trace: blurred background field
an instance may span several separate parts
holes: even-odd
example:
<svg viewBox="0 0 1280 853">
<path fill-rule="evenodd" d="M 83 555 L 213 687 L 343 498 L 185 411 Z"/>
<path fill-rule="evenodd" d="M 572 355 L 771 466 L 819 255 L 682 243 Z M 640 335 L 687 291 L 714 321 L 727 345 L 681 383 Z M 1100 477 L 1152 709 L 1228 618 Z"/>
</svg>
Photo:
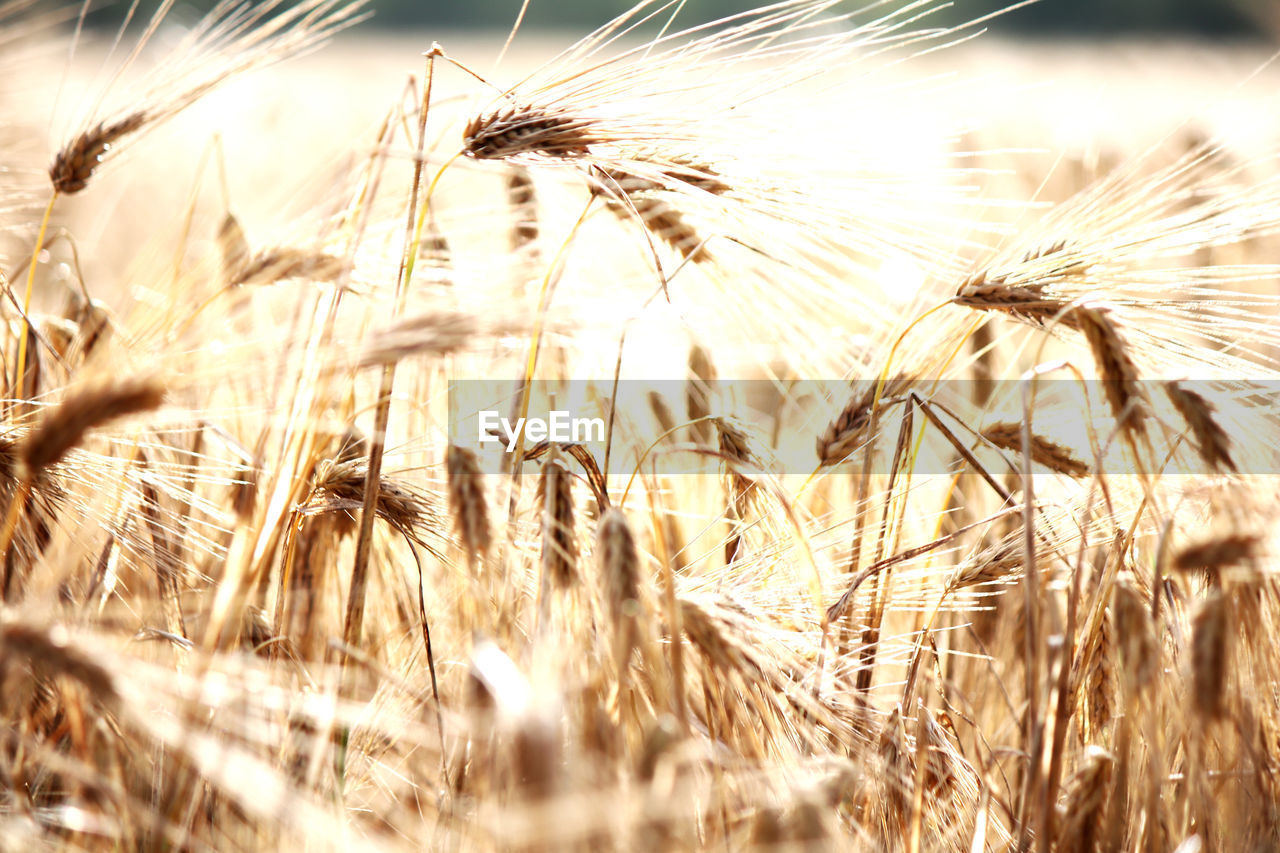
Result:
<svg viewBox="0 0 1280 853">
<path fill-rule="evenodd" d="M 1246 157 L 1266 150 L 1280 137 L 1273 93 L 1280 90 L 1280 65 L 1269 62 L 1273 48 L 1258 29 L 1234 28 L 1228 41 L 1190 27 L 1164 33 L 1157 28 L 1113 32 L 1103 38 L 1050 28 L 1023 34 L 997 20 L 994 33 L 879 73 L 864 86 L 869 93 L 895 81 L 916 91 L 909 116 L 884 101 L 885 114 L 832 111 L 795 127 L 799 141 L 811 145 L 819 168 L 823 135 L 851 132 L 909 168 L 914 157 L 987 170 L 983 195 L 1014 200 L 1060 200 L 1090 179 L 1168 138 L 1221 138 L 1232 152 Z M 317 52 L 222 87 L 134 147 L 148 169 L 105 173 L 81 199 L 70 199 L 59 211 L 63 224 L 76 225 L 86 260 L 114 280 L 137 255 L 138 242 L 119 233 L 131 223 L 145 230 L 188 227 L 172 219 L 156 222 L 147 211 L 183 209 L 198 186 L 212 193 L 220 179 L 211 156 L 220 147 L 230 202 L 250 232 L 316 220 L 339 179 L 367 149 L 388 109 L 423 70 L 422 54 L 435 42 L 500 87 L 514 85 L 576 40 L 582 32 L 529 27 L 519 32 L 500 64 L 494 64 L 516 9 L 494 10 L 485 27 L 461 28 L 443 13 L 437 25 L 424 10 L 412 26 L 394 27 L 380 4 L 372 20 Z M 64 131 L 56 116 L 74 113 L 76 84 L 98 73 L 110 29 L 88 33 L 63 84 L 66 37 L 36 51 L 36 62 L 16 67 L 6 95 L 15 115 L 32 117 L 35 134 L 25 134 L 11 156 L 32 173 L 42 171 L 57 140 L 40 146 L 32 138 Z M 459 118 L 494 94 L 462 72 L 445 64 L 436 75 L 437 108 L 430 132 L 442 158 L 460 137 Z M 437 210 L 487 204 L 451 179 L 442 186 Z M 197 205 L 195 236 L 213 234 L 224 200 L 210 197 L 208 206 Z M 1058 8 L 1072 4 L 1046 2 L 1009 14 L 1010 23 L 1042 7 Z M 454 173 L 493 173 L 486 165 L 463 162 Z M 501 185 L 493 184 L 488 206 L 501 206 Z M 299 234 L 263 234 L 276 239 L 296 239 Z M 103 202 L 119 212 L 102 218 Z M 80 208 L 92 214 L 84 222 L 76 218 Z M 158 245 L 173 236 L 156 233 Z"/>
<path fill-rule="evenodd" d="M 1054 35 L 1067 32 L 1101 35 L 1120 33 L 1187 33 L 1228 38 L 1258 36 L 1274 30 L 1278 14 L 1271 0 L 1079 0 L 1071 3 L 1041 3 L 1024 9 L 1017 16 L 997 25 L 999 29 L 1030 34 Z M 415 28 L 432 26 L 486 30 L 505 29 L 516 19 L 521 7 L 521 0 L 472 0 L 464 3 L 447 0 L 376 0 L 377 20 L 371 28 Z M 525 19 L 533 28 L 580 30 L 597 27 L 630 7 L 628 0 L 557 0 L 557 2 L 530 2 Z M 687 0 L 682 13 L 688 22 L 710 21 L 753 8 L 742 0 Z M 957 5 L 937 20 L 958 23 L 1008 6 L 995 0 L 977 0 Z M 125 4 L 103 7 L 94 13 L 94 20 L 101 24 L 124 15 Z M 213 5 L 210 0 L 184 3 L 189 19 Z"/>
</svg>

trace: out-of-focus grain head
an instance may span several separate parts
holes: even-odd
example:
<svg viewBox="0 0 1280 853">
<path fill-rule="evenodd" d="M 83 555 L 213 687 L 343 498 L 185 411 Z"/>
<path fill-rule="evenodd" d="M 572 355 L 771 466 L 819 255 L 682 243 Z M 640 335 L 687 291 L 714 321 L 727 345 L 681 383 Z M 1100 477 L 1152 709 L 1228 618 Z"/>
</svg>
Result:
<svg viewBox="0 0 1280 853">
<path fill-rule="evenodd" d="M 1230 626 L 1228 596 L 1216 588 L 1202 601 L 1193 619 L 1191 643 L 1191 707 L 1207 720 L 1222 717 L 1227 707 L 1226 687 L 1228 679 Z"/>
<path fill-rule="evenodd" d="M 575 580 L 577 551 L 574 520 L 575 516 L 572 492 L 572 475 L 558 456 L 553 456 L 543 466 L 539 482 L 539 493 L 543 511 L 541 561 L 544 578 L 555 588 L 563 590 L 572 586 Z"/>
<path fill-rule="evenodd" d="M 473 452 L 451 443 L 446 452 L 447 485 L 454 530 L 464 551 L 473 557 L 481 557 L 487 553 L 491 543 L 491 532 L 482 476 L 477 458 Z"/>
<path fill-rule="evenodd" d="M 47 411 L 27 436 L 20 449 L 20 459 L 28 472 L 38 472 L 60 461 L 65 455 L 82 442 L 89 431 L 117 419 L 156 409 L 163 403 L 165 392 L 163 385 L 156 378 L 142 377 L 111 383 L 97 384 L 76 389 L 67 395 L 60 404 Z"/>
</svg>

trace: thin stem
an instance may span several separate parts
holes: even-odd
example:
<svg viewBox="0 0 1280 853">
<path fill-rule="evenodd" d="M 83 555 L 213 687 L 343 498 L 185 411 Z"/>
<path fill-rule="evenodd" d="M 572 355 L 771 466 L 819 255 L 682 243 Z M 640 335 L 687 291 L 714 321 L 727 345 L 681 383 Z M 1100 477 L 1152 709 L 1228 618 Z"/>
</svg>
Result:
<svg viewBox="0 0 1280 853">
<path fill-rule="evenodd" d="M 548 267 L 543 279 L 535 322 L 532 333 L 523 386 L 520 415 L 521 419 L 527 418 L 531 399 L 532 383 L 547 315 L 554 290 L 555 274 L 594 202 L 594 195 L 589 200 Z M 513 452 L 513 474 L 518 471 L 523 460 L 524 430 L 516 438 L 516 445 Z"/>
<path fill-rule="evenodd" d="M 25 369 L 30 306 L 34 283 L 35 273 L 54 205 L 59 196 L 58 190 L 54 190 L 44 212 L 38 232 L 34 250 L 29 264 L 22 312 L 23 318 L 19 343 L 19 350 L 16 373 L 13 387 L 20 393 Z"/>
<path fill-rule="evenodd" d="M 23 478 L 17 491 L 7 509 L 4 521 L 4 526 L 0 533 L 0 562 L 5 565 L 3 582 L 0 586 L 0 600 L 8 601 L 10 596 L 10 588 L 13 581 L 10 572 L 8 557 L 9 550 L 13 542 L 22 511 L 25 507 L 32 488 L 32 479 L 28 476 Z"/>
<path fill-rule="evenodd" d="M 379 387 L 374 431 L 371 437 L 358 536 L 343 632 L 344 644 L 358 649 L 362 633 L 365 601 L 368 583 L 368 567 L 372 545 L 373 528 L 381 486 L 381 474 L 396 366 L 393 362 L 384 366 Z M 427 53 L 426 85 L 419 114 L 417 147 L 405 233 L 405 247 L 396 284 L 394 315 L 401 313 L 418 246 L 420 226 L 415 230 L 415 219 L 424 158 L 426 122 L 431 98 L 434 64 L 438 51 L 434 49 Z M 439 172 L 430 186 L 433 190 L 440 176 Z M 430 198 L 429 192 L 424 204 L 423 217 Z"/>
</svg>

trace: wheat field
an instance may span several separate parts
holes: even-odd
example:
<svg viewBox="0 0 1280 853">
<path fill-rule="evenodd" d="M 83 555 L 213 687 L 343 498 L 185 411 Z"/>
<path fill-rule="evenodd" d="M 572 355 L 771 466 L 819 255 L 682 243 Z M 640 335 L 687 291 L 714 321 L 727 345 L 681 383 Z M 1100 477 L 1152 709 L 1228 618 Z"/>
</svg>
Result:
<svg viewBox="0 0 1280 853">
<path fill-rule="evenodd" d="M 678 2 L 645 1 L 589 35 L 346 32 L 366 11 L 343 0 L 219 6 L 202 18 L 168 2 L 110 32 L 80 27 L 79 14 L 9 1 L 0 12 L 5 64 L 0 249 L 4 387 L 0 471 L 0 850 L 523 850 L 1264 851 L 1280 849 L 1280 586 L 1277 582 L 1280 352 L 1280 70 L 1262 45 L 1017 43 L 938 15 L 941 3 L 787 0 L 708 25 L 686 22 Z M 538 436 L 532 420 L 557 410 L 600 424 L 599 434 Z"/>
</svg>

